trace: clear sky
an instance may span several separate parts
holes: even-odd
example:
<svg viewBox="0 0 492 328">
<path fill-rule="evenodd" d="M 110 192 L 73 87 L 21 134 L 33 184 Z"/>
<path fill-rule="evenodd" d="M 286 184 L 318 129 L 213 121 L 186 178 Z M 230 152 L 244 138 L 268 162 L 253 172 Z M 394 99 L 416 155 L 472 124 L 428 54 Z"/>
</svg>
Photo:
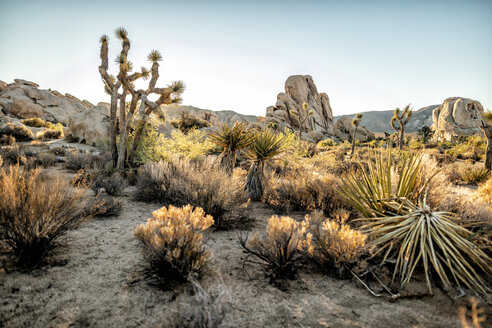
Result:
<svg viewBox="0 0 492 328">
<path fill-rule="evenodd" d="M 43 88 L 51 88 L 95 103 L 110 100 L 104 93 L 97 67 L 99 63 L 99 37 L 103 34 L 110 34 L 110 55 L 113 59 L 121 47 L 112 34 L 116 27 L 123 26 L 128 30 L 132 45 L 130 56 L 136 67 L 146 65 L 145 56 L 153 47 L 162 51 L 163 57 L 158 85 L 164 85 L 179 79 L 186 81 L 187 89 L 183 95 L 184 104 L 215 110 L 232 110 L 247 114 L 264 115 L 266 107 L 275 104 L 277 94 L 283 91 L 285 79 L 292 74 L 309 74 L 313 77 L 319 91 L 328 93 L 335 115 L 372 110 L 387 110 L 410 103 L 416 108 L 440 103 L 449 96 L 461 96 L 478 100 L 487 108 L 492 109 L 492 0 L 442 1 L 377 1 L 267 1 L 102 1 L 49 1 L 0 0 L 0 79 L 10 83 L 15 77 L 37 82 Z"/>
</svg>

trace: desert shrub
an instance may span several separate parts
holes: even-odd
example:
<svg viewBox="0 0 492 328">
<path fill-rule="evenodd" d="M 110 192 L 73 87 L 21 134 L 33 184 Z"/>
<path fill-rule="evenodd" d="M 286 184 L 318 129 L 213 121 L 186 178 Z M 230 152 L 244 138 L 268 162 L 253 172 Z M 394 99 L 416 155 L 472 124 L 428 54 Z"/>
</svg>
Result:
<svg viewBox="0 0 492 328">
<path fill-rule="evenodd" d="M 63 147 L 56 147 L 49 149 L 49 151 L 48 152 L 53 154 L 57 156 L 66 156 L 68 151 L 67 148 Z"/>
<path fill-rule="evenodd" d="M 338 191 L 342 186 L 340 180 L 334 175 L 329 173 L 321 174 L 308 167 L 302 167 L 289 171 L 281 176 L 271 176 L 266 182 L 263 199 L 268 204 L 286 211 L 307 211 L 322 210 L 328 217 L 336 210 L 342 208 L 351 208 L 340 195 Z"/>
<path fill-rule="evenodd" d="M 10 247 L 19 265 L 29 267 L 33 267 L 39 264 L 67 231 L 77 225 L 84 216 L 80 206 L 81 194 L 69 186 L 66 180 L 59 175 L 53 178 L 42 178 L 39 170 L 24 171 L 19 165 L 0 170 L 0 229 L 0 239 Z"/>
<path fill-rule="evenodd" d="M 122 178 L 120 174 L 116 173 L 108 177 L 103 175 L 104 174 L 100 174 L 93 180 L 92 188 L 96 194 L 97 194 L 102 187 L 105 190 L 107 194 L 112 196 L 117 195 L 124 189 L 126 184 L 124 179 Z"/>
<path fill-rule="evenodd" d="M 215 145 L 207 138 L 207 133 L 196 129 L 191 129 L 188 133 L 184 133 L 179 130 L 175 130 L 171 132 L 171 137 L 169 138 L 157 132 L 157 128 L 150 124 L 145 130 L 140 141 L 136 155 L 135 162 L 140 163 L 145 163 L 151 161 L 157 162 L 161 160 L 168 160 L 175 155 L 194 160 L 199 159 L 211 152 L 217 150 Z M 133 143 L 133 137 L 130 135 L 128 144 Z"/>
<path fill-rule="evenodd" d="M 261 261 L 266 275 L 273 281 L 280 278 L 291 278 L 295 275 L 299 262 L 306 248 L 311 242 L 311 235 L 306 233 L 306 222 L 299 223 L 290 217 L 284 216 L 273 216 L 268 220 L 267 235 L 261 239 L 258 234 L 253 235 L 252 239 L 244 238 L 240 237 L 240 244 L 248 254 L 253 255 Z"/>
<path fill-rule="evenodd" d="M 69 134 L 65 136 L 64 139 L 66 141 L 69 143 L 75 143 L 80 141 L 80 138 L 77 137 L 71 134 Z"/>
<path fill-rule="evenodd" d="M 24 152 L 18 145 L 13 145 L 15 146 L 6 146 L 2 148 L 0 148 L 0 157 L 1 155 L 4 161 L 4 164 L 10 165 L 14 165 L 18 163 L 19 165 L 23 166 L 27 165 L 27 158 Z"/>
<path fill-rule="evenodd" d="M 461 174 L 463 179 L 465 183 L 478 185 L 478 184 L 486 181 L 490 175 L 490 170 L 480 167 L 481 168 L 473 167 L 468 167 L 463 170 Z"/>
<path fill-rule="evenodd" d="M 11 135 L 10 135 L 5 134 L 0 136 L 0 144 L 5 145 L 15 145 L 16 141 L 15 137 Z"/>
<path fill-rule="evenodd" d="M 489 178 L 485 183 L 480 186 L 478 191 L 479 193 L 480 198 L 485 202 L 489 204 L 492 210 L 492 178 Z"/>
<path fill-rule="evenodd" d="M 87 210 L 89 215 L 95 217 L 105 217 L 118 216 L 121 212 L 123 208 L 123 202 L 116 200 L 112 197 L 104 197 L 102 198 L 98 198 L 91 204 Z"/>
<path fill-rule="evenodd" d="M 325 148 L 335 146 L 336 144 L 334 140 L 330 138 L 328 138 L 323 140 L 322 140 L 317 144 L 318 148 Z"/>
<path fill-rule="evenodd" d="M 313 148 L 313 144 L 304 140 L 300 139 L 299 135 L 292 131 L 286 129 L 283 133 L 278 136 L 283 140 L 281 141 L 282 151 L 279 155 L 279 162 L 283 162 L 285 166 L 297 166 L 302 164 L 306 157 L 309 157 L 314 155 L 316 151 Z M 264 134 L 267 132 L 263 132 Z"/>
<path fill-rule="evenodd" d="M 198 117 L 193 116 L 186 112 L 181 112 L 180 115 L 179 119 L 171 121 L 170 124 L 173 126 L 177 129 L 184 133 L 188 133 L 190 130 L 194 129 L 198 129 L 211 126 L 209 125 L 211 124 L 207 121 Z"/>
<path fill-rule="evenodd" d="M 77 172 L 83 169 L 92 169 L 100 171 L 104 169 L 105 165 L 111 161 L 110 154 L 72 154 L 67 157 L 65 164 L 65 168 L 73 172 Z"/>
<path fill-rule="evenodd" d="M 222 219 L 246 200 L 244 185 L 241 179 L 234 175 L 232 177 L 219 169 L 210 161 L 198 162 L 193 162 L 187 159 L 174 157 L 170 162 L 148 163 L 139 168 L 139 175 L 135 195 L 137 200 L 147 200 L 179 205 L 190 204 L 204 209 L 206 213 L 214 217 L 219 227 Z"/>
<path fill-rule="evenodd" d="M 226 315 L 231 309 L 232 303 L 231 290 L 222 283 L 218 284 L 209 290 L 205 290 L 196 279 L 192 278 L 190 280 L 193 286 L 194 296 L 190 304 L 187 304 L 185 310 L 181 311 L 181 321 L 179 324 L 180 327 L 195 328 L 211 328 L 220 327 Z"/>
<path fill-rule="evenodd" d="M 146 223 L 138 226 L 135 231 L 135 236 L 140 242 L 144 258 L 148 264 L 148 272 L 165 281 L 185 280 L 190 276 L 199 276 L 206 265 L 210 257 L 210 252 L 204 249 L 202 232 L 212 226 L 214 222 L 213 218 L 205 213 L 201 208 L 194 208 L 190 205 L 179 208 L 172 206 L 162 208 L 153 212 L 153 217 L 148 219 Z"/>
<path fill-rule="evenodd" d="M 310 215 L 306 215 L 305 220 L 308 231 L 312 236 L 311 246 L 309 250 L 309 255 L 320 265 L 323 270 L 332 271 L 343 269 L 347 265 L 357 259 L 365 246 L 366 236 L 360 232 L 352 229 L 344 222 L 348 217 L 348 212 L 340 212 L 334 215 L 338 220 L 324 218 L 323 212 L 317 211 Z"/>
<path fill-rule="evenodd" d="M 19 122 L 27 126 L 34 127 L 42 128 L 43 127 L 50 129 L 54 129 L 55 127 L 55 125 L 49 122 L 47 122 L 42 119 L 38 117 L 34 118 L 25 119 Z"/>
<path fill-rule="evenodd" d="M 63 132 L 62 130 L 55 130 L 47 129 L 49 130 L 44 130 L 37 133 L 36 136 L 37 139 L 60 139 L 64 137 Z"/>
<path fill-rule="evenodd" d="M 23 125 L 15 125 L 11 123 L 9 123 L 0 128 L 0 137 L 6 136 L 5 135 L 14 137 L 17 141 L 30 141 L 34 139 L 34 135 L 30 129 Z"/>
<path fill-rule="evenodd" d="M 37 164 L 38 164 L 46 168 L 54 165 L 55 163 L 55 155 L 51 153 L 42 152 L 37 155 Z"/>
</svg>

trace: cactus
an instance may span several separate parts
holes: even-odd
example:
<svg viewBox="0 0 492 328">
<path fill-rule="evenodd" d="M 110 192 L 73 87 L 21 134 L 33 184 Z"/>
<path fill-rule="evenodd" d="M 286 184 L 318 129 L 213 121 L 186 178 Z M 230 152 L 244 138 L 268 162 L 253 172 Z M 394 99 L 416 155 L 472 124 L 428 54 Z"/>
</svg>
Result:
<svg viewBox="0 0 492 328">
<path fill-rule="evenodd" d="M 399 140 L 398 138 L 399 146 L 400 151 L 403 147 L 404 139 L 405 127 L 412 115 L 412 108 L 411 110 L 410 105 L 409 103 L 401 112 L 400 108 L 396 108 L 394 111 L 394 115 L 391 119 L 390 123 L 393 129 L 397 132 L 399 132 Z M 398 125 L 396 124 L 398 121 Z"/>
<path fill-rule="evenodd" d="M 142 66 L 140 71 L 130 74 L 133 69 L 133 64 L 128 59 L 128 55 L 131 45 L 126 29 L 120 27 L 115 30 L 115 37 L 121 41 L 121 51 L 116 60 L 119 65 L 119 72 L 116 78 L 108 73 L 108 47 L 109 36 L 103 35 L 100 39 L 101 44 L 100 53 L 101 63 L 99 70 L 105 86 L 105 91 L 111 96 L 110 115 L 110 141 L 113 164 L 118 170 L 123 168 L 127 157 L 126 148 L 130 126 L 132 121 L 138 118 L 136 133 L 128 158 L 129 162 L 132 162 L 139 141 L 147 122 L 148 116 L 162 104 L 181 103 L 180 96 L 184 90 L 184 85 L 183 81 L 177 81 L 164 88 L 155 88 L 159 75 L 159 62 L 163 58 L 158 50 L 151 50 L 147 59 L 153 63 L 150 70 Z M 135 90 L 134 82 L 140 78 L 147 79 L 151 77 L 147 90 Z M 158 100 L 154 102 L 147 99 L 150 94 L 160 95 Z M 126 99 L 130 95 L 131 101 L 128 109 Z M 116 141 L 118 132 L 120 136 L 120 143 L 118 147 Z M 135 115 L 139 101 L 138 115 Z M 119 121 L 119 132 L 116 128 Z"/>
<path fill-rule="evenodd" d="M 358 113 L 354 119 L 352 120 L 352 124 L 354 127 L 354 129 L 352 137 L 352 146 L 350 158 L 352 158 L 355 150 L 356 135 L 358 127 L 359 127 L 363 115 L 362 113 Z"/>
</svg>

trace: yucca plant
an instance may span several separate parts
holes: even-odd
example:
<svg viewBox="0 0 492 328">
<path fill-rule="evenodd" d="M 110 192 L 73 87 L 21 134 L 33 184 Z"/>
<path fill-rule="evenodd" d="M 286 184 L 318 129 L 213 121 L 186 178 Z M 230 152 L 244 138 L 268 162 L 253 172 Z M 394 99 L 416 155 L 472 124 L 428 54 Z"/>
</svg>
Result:
<svg viewBox="0 0 492 328">
<path fill-rule="evenodd" d="M 464 181 L 468 184 L 478 184 L 487 181 L 487 180 L 490 175 L 490 170 L 482 167 L 480 168 L 468 168 L 464 170 L 463 169 L 462 177 Z"/>
<path fill-rule="evenodd" d="M 392 161 L 392 150 L 388 148 L 387 155 L 385 159 L 382 151 L 375 152 L 373 159 L 368 160 L 368 171 L 358 162 L 359 167 L 358 174 L 350 173 L 346 179 L 342 179 L 343 188 L 339 191 L 349 203 L 365 217 L 372 217 L 385 215 L 387 209 L 385 206 L 387 201 L 395 199 L 403 199 L 408 198 L 416 201 L 422 189 L 423 175 L 421 169 L 421 156 L 418 154 L 410 154 L 401 157 L 401 161 L 398 167 L 393 168 Z M 399 169 L 398 181 L 393 184 L 393 173 L 394 169 Z"/>
<path fill-rule="evenodd" d="M 209 137 L 211 141 L 222 148 L 224 148 L 220 156 L 221 165 L 228 173 L 232 173 L 236 163 L 236 158 L 237 152 L 249 146 L 251 141 L 251 137 L 247 130 L 247 124 L 243 122 L 237 122 L 232 126 L 225 123 L 221 125 L 218 129 L 210 134 Z"/>
<path fill-rule="evenodd" d="M 283 141 L 282 137 L 276 134 L 271 129 L 265 129 L 254 134 L 251 138 L 251 142 L 247 150 L 247 155 L 252 162 L 248 174 L 246 182 L 246 190 L 248 190 L 251 200 L 256 201 L 260 200 L 263 194 L 263 190 L 265 175 L 264 173 L 266 165 L 270 164 L 275 158 L 275 157 L 283 152 Z"/>
<path fill-rule="evenodd" d="M 393 280 L 398 274 L 402 286 L 410 281 L 415 270 L 419 265 L 423 266 L 428 289 L 432 293 L 430 277 L 431 271 L 436 273 L 446 289 L 451 288 L 451 280 L 458 285 L 462 284 L 479 293 L 486 294 L 485 282 L 479 273 L 492 274 L 492 260 L 470 240 L 473 233 L 459 224 L 459 218 L 453 213 L 432 211 L 427 205 L 425 200 L 418 206 L 406 198 L 403 202 L 389 201 L 384 201 L 385 207 L 393 211 L 395 215 L 373 218 L 367 218 L 368 223 L 361 228 L 372 241 L 368 245 L 378 247 L 377 253 L 386 250 L 383 262 L 390 256 L 396 258 L 396 263 L 393 275 Z"/>
</svg>

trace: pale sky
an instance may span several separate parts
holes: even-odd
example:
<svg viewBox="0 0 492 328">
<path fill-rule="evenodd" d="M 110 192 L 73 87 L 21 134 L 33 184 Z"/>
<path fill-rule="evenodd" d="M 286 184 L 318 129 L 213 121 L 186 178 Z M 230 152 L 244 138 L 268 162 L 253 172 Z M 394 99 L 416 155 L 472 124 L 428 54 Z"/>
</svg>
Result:
<svg viewBox="0 0 492 328">
<path fill-rule="evenodd" d="M 328 93 L 335 116 L 370 110 L 388 110 L 411 103 L 415 109 L 442 102 L 447 97 L 460 96 L 478 100 L 487 108 L 492 109 L 492 1 L 376 1 L 162 1 L 45 1 L 0 0 L 0 79 L 9 83 L 18 78 L 34 81 L 42 88 L 67 92 L 93 103 L 108 101 L 97 68 L 99 64 L 99 37 L 103 34 L 110 35 L 110 56 L 114 59 L 121 46 L 113 35 L 114 28 L 122 26 L 128 30 L 132 45 L 129 57 L 136 67 L 147 65 L 146 54 L 153 48 L 163 52 L 158 87 L 179 79 L 187 83 L 183 104 L 214 110 L 232 110 L 245 114 L 264 115 L 266 107 L 275 104 L 277 94 L 283 91 L 286 78 L 295 74 L 312 75 L 319 91 Z M 116 64 L 111 68 L 116 74 Z"/>
</svg>

